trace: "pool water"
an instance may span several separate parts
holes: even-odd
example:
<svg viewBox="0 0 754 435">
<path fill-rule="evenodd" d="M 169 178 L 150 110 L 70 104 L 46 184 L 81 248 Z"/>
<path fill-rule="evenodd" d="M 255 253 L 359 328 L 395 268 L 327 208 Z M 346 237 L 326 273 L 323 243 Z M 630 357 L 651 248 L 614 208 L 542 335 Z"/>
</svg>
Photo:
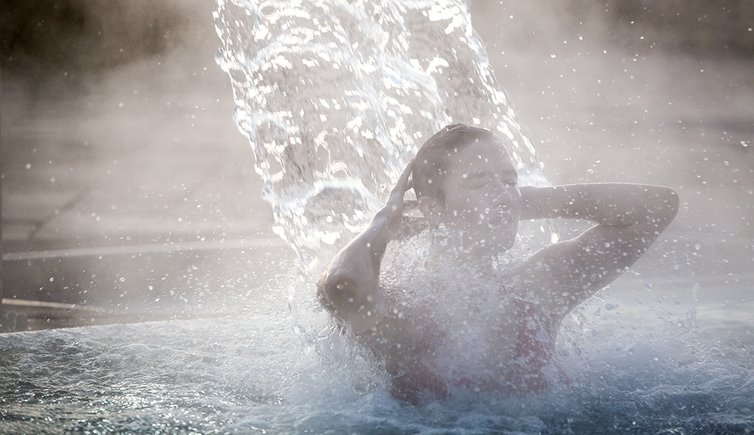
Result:
<svg viewBox="0 0 754 435">
<path fill-rule="evenodd" d="M 110 432 L 185 433 L 731 433 L 754 432 L 754 308 L 750 295 L 754 280 L 718 282 L 716 270 L 701 288 L 669 288 L 686 285 L 671 276 L 652 288 L 623 280 L 577 309 L 565 321 L 557 344 L 561 362 L 573 381 L 537 395 L 517 396 L 455 391 L 449 399 L 413 406 L 391 398 L 388 381 L 372 359 L 326 328 L 314 303 L 311 286 L 281 283 L 251 290 L 245 314 L 226 317 L 7 334 L 0 336 L 0 433 Z M 374 11 L 374 2 L 305 3 L 292 0 L 287 2 L 219 2 L 215 19 L 222 45 L 219 60 L 234 85 L 237 124 L 250 140 L 268 201 L 272 202 L 277 231 L 291 243 L 311 276 L 368 220 L 420 141 L 450 120 L 490 126 L 513 143 L 517 167 L 534 184 L 545 183 L 530 141 L 524 136 L 504 93 L 498 88 L 482 45 L 471 28 L 466 1 L 458 0 L 441 7 L 429 1 L 385 2 L 382 10 Z M 709 299 L 690 297 L 697 291 Z"/>
<path fill-rule="evenodd" d="M 416 407 L 391 398 L 385 378 L 369 361 L 338 338 L 311 339 L 294 333 L 294 325 L 284 298 L 276 298 L 274 289 L 260 289 L 260 302 L 243 316 L 16 333 L 0 336 L 0 433 L 86 432 L 203 433 L 323 433 L 604 433 L 620 431 L 635 433 L 751 433 L 754 429 L 754 340 L 750 307 L 724 313 L 713 304 L 690 307 L 637 306 L 614 294 L 605 300 L 595 298 L 577 311 L 566 321 L 558 343 L 562 362 L 574 380 L 544 393 L 523 397 L 464 393 Z"/>
</svg>

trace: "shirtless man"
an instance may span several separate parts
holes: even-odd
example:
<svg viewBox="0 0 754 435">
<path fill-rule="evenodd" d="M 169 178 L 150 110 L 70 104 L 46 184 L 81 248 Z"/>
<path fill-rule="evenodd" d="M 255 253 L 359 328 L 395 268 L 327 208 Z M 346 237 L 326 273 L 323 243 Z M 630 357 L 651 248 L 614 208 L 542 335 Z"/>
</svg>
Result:
<svg viewBox="0 0 754 435">
<path fill-rule="evenodd" d="M 677 214 L 679 199 L 671 188 L 648 185 L 609 183 L 563 185 L 539 188 L 517 186 L 517 172 L 501 140 L 486 130 L 457 124 L 445 127 L 424 144 L 402 174 L 383 209 L 376 214 L 369 226 L 334 257 L 318 284 L 318 299 L 356 338 L 381 359 L 392 378 L 393 396 L 416 403 L 426 396 L 446 397 L 452 387 L 520 394 L 541 391 L 562 378 L 555 360 L 555 342 L 562 319 L 574 308 L 614 280 L 643 254 Z M 418 208 L 431 239 L 427 261 L 445 260 L 447 264 L 458 264 L 472 276 L 459 276 L 456 284 L 482 287 L 481 280 L 495 280 L 494 289 L 505 303 L 487 309 L 484 318 L 476 319 L 476 329 L 461 330 L 467 321 L 455 322 L 426 311 L 442 311 L 445 304 L 463 313 L 465 301 L 412 308 L 398 302 L 394 292 L 387 291 L 380 281 L 380 265 L 388 243 L 401 233 L 401 223 L 406 221 L 404 193 L 411 188 L 415 190 Z M 547 246 L 503 274 L 494 274 L 492 258 L 514 246 L 519 221 L 550 218 L 584 219 L 597 223 L 577 237 Z M 475 353 L 468 370 L 450 373 L 442 359 L 463 357 L 464 349 L 447 344 L 470 334 L 480 336 L 466 353 Z M 481 335 L 479 325 L 488 330 Z"/>
</svg>

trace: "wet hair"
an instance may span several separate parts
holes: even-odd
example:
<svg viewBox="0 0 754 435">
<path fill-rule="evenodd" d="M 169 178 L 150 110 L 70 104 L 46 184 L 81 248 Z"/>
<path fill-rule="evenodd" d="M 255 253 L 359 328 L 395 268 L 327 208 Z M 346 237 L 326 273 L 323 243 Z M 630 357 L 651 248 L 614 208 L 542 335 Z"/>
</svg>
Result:
<svg viewBox="0 0 754 435">
<path fill-rule="evenodd" d="M 412 171 L 413 185 L 417 197 L 428 196 L 441 202 L 445 200 L 444 183 L 446 173 L 454 159 L 454 152 L 470 144 L 482 141 L 489 141 L 500 142 L 500 140 L 488 130 L 458 123 L 446 126 L 429 138 L 418 150 Z"/>
</svg>

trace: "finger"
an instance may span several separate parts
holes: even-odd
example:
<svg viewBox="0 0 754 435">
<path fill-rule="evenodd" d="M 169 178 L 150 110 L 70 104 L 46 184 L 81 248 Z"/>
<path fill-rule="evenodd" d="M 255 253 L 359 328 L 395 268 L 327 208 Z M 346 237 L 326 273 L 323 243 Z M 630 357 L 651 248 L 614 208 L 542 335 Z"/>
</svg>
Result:
<svg viewBox="0 0 754 435">
<path fill-rule="evenodd" d="M 409 179 L 411 175 L 413 168 L 413 158 L 406 167 L 396 183 L 396 184 L 392 191 L 394 193 L 400 192 L 404 192 L 409 189 Z"/>
</svg>

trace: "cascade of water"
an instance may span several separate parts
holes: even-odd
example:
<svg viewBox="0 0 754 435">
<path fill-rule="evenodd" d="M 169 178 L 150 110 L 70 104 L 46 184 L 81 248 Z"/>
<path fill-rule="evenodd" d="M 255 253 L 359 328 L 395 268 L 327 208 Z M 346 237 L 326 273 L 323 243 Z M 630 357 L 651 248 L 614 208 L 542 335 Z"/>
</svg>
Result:
<svg viewBox="0 0 754 435">
<path fill-rule="evenodd" d="M 248 137 L 256 158 L 256 169 L 264 184 L 264 196 L 272 205 L 277 232 L 294 248 L 308 273 L 317 273 L 329 258 L 370 220 L 403 168 L 422 142 L 445 124 L 459 122 L 490 128 L 508 141 L 507 147 L 519 169 L 521 184 L 546 184 L 529 139 L 523 134 L 506 94 L 498 87 L 480 39 L 473 30 L 466 1 L 390 0 L 375 2 L 364 0 L 218 0 L 214 17 L 221 44 L 217 62 L 230 76 L 236 102 L 235 119 L 240 130 Z"/>
</svg>

